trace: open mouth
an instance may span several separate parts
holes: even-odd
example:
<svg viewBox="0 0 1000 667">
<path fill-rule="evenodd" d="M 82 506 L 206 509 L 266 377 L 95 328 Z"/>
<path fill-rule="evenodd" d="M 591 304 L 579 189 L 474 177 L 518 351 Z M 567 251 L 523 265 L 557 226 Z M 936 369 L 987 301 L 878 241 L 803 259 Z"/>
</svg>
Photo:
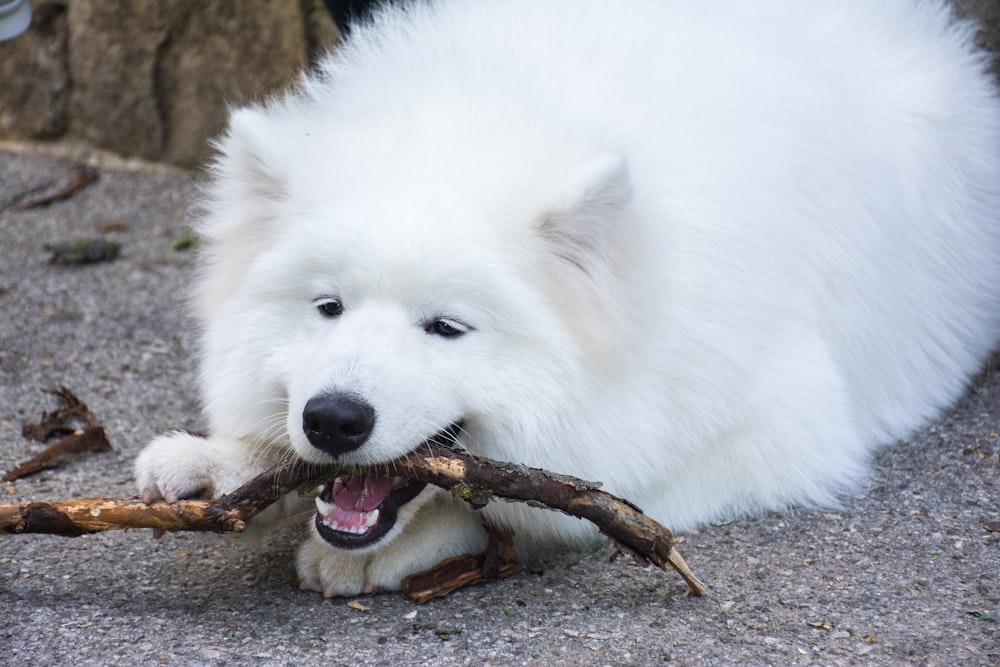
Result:
<svg viewBox="0 0 1000 667">
<path fill-rule="evenodd" d="M 315 524 L 318 534 L 334 547 L 349 549 L 361 548 L 376 542 L 388 533 L 396 523 L 399 509 L 414 499 L 426 487 L 426 483 L 401 477 L 364 474 L 351 476 L 338 477 L 324 486 L 315 501 L 317 509 Z M 461 422 L 454 422 L 429 440 L 447 445 L 454 445 L 462 428 Z"/>
<path fill-rule="evenodd" d="M 390 531 L 396 521 L 399 508 L 414 499 L 425 487 L 426 483 L 398 477 L 382 477 L 370 475 L 360 475 L 347 477 L 339 477 L 325 486 L 316 498 L 317 513 L 315 523 L 319 535 L 334 547 L 350 549 L 364 547 L 377 541 Z"/>
</svg>

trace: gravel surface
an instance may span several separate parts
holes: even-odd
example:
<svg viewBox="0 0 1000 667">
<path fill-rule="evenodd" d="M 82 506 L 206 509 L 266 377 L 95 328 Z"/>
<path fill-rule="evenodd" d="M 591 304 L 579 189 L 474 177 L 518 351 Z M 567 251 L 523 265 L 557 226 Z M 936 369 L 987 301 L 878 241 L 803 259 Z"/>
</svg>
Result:
<svg viewBox="0 0 1000 667">
<path fill-rule="evenodd" d="M 1000 362 L 993 361 L 956 408 L 909 441 L 885 449 L 874 459 L 870 481 L 839 508 L 792 511 L 710 526 L 684 536 L 679 550 L 712 592 L 707 598 L 689 598 L 679 577 L 610 558 L 610 547 L 595 553 L 552 554 L 542 575 L 525 575 L 465 590 L 419 607 L 393 594 L 360 597 L 361 609 L 297 590 L 292 555 L 297 530 L 254 549 L 236 537 L 176 533 L 155 541 L 148 530 L 70 538 L 19 535 L 0 539 L 0 663 L 14 665 L 444 664 L 579 665 L 663 664 L 1000 665 L 1000 603 L 1000 535 L 984 525 L 1000 519 Z M 21 438 L 20 427 L 56 404 L 42 389 L 65 385 L 87 403 L 107 430 L 114 449 L 13 483 L 0 484 L 0 503 L 134 494 L 130 462 L 146 441 L 164 429 L 201 427 L 194 386 L 192 325 L 183 308 L 194 265 L 191 252 L 171 250 L 171 242 L 186 232 L 184 214 L 197 177 L 187 172 L 62 149 L 5 145 L 0 148 L 0 202 L 67 171 L 77 159 L 89 159 L 101 172 L 99 181 L 45 208 L 0 211 L 0 470 L 8 470 L 45 447 Z M 121 245 L 121 255 L 113 262 L 77 266 L 48 265 L 46 245 L 100 235 Z"/>
</svg>

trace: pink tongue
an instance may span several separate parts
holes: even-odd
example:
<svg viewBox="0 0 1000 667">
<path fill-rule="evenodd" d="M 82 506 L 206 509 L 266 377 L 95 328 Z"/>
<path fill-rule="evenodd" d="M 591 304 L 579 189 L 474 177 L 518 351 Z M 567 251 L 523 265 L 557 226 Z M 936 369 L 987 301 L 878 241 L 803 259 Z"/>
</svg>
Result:
<svg viewBox="0 0 1000 667">
<path fill-rule="evenodd" d="M 362 476 L 353 476 L 351 477 L 340 477 L 335 480 L 332 493 L 332 501 L 338 508 L 356 511 L 369 512 L 377 508 L 393 489 L 393 480 L 389 478 Z"/>
</svg>

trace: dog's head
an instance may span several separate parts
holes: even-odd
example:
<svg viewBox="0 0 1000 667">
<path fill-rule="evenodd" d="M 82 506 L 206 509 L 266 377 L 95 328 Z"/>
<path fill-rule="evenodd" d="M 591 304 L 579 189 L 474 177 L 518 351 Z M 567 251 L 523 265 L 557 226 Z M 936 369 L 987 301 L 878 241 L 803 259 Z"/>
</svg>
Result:
<svg viewBox="0 0 1000 667">
<path fill-rule="evenodd" d="M 205 328 L 202 382 L 212 430 L 266 445 L 287 446 L 305 460 L 371 464 L 406 455 L 429 438 L 445 438 L 492 457 L 531 458 L 516 442 L 561 419 L 560 405 L 584 367 L 606 365 L 620 320 L 621 226 L 629 224 L 628 171 L 622 159 L 540 148 L 533 142 L 470 141 L 428 141 L 368 125 L 335 132 L 285 110 L 237 112 L 206 192 L 201 232 L 207 243 L 198 311 Z M 318 501 L 338 546 L 366 546 L 390 531 L 397 510 L 421 490 L 405 479 L 353 479 L 329 487 Z"/>
</svg>

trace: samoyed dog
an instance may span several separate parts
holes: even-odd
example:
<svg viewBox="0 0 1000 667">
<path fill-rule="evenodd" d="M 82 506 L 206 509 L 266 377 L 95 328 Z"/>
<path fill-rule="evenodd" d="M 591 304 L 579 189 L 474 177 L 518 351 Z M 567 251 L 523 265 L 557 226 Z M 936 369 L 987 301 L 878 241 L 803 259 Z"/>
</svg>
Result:
<svg viewBox="0 0 1000 667">
<path fill-rule="evenodd" d="M 446 438 L 472 453 L 597 480 L 677 531 L 717 518 L 799 504 L 829 504 L 859 480 L 875 447 L 905 436 L 954 401 L 998 340 L 1000 321 L 1000 109 L 985 56 L 973 46 L 974 29 L 937 0 L 777 0 L 765 3 L 647 0 L 444 0 L 384 8 L 284 98 L 234 112 L 206 189 L 199 229 L 206 243 L 195 308 L 204 332 L 200 381 L 210 435 L 168 434 L 149 444 L 136 461 L 137 483 L 146 500 L 225 493 L 283 458 L 370 465 L 406 455 L 431 437 Z M 297 564 L 303 586 L 331 596 L 398 588 L 404 575 L 484 545 L 483 521 L 511 529 L 523 550 L 596 539 L 589 523 L 518 504 L 494 503 L 478 514 L 444 491 L 405 479 L 359 476 L 335 480 L 316 499 Z M 290 521 L 306 516 L 288 500 Z"/>
</svg>

